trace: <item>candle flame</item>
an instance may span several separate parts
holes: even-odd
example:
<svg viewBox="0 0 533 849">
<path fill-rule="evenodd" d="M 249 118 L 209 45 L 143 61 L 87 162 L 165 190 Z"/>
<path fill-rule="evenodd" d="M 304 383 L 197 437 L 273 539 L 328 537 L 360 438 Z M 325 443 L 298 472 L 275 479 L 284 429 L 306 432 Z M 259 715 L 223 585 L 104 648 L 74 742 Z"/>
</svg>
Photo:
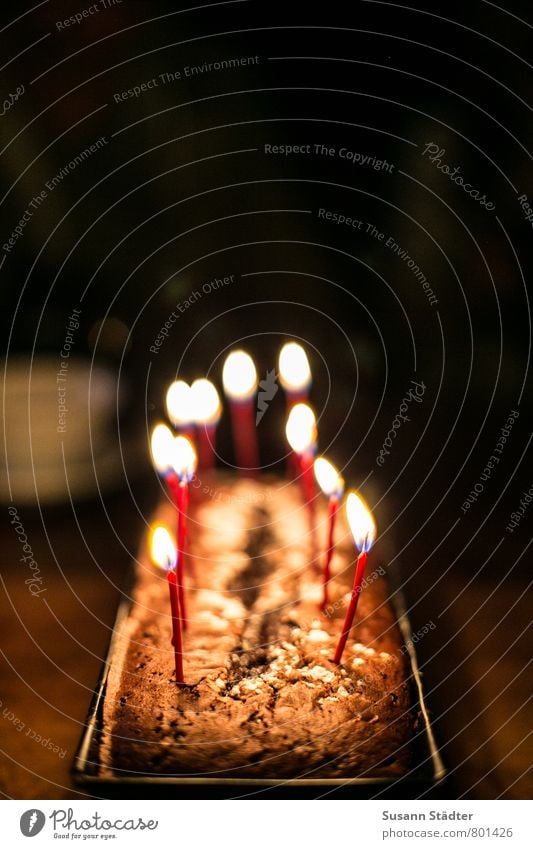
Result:
<svg viewBox="0 0 533 849">
<path fill-rule="evenodd" d="M 286 433 L 287 439 L 292 449 L 298 454 L 303 454 L 314 449 L 317 435 L 315 414 L 309 405 L 302 403 L 297 403 L 291 410 L 286 423 Z"/>
<path fill-rule="evenodd" d="M 179 427 L 189 424 L 193 418 L 193 411 L 191 393 L 191 388 L 184 380 L 175 380 L 169 387 L 166 394 L 166 405 L 168 416 L 175 427 Z"/>
<path fill-rule="evenodd" d="M 315 476 L 323 493 L 329 498 L 333 496 L 340 500 L 344 490 L 344 481 L 336 468 L 333 464 L 323 457 L 318 457 L 314 463 L 314 470 Z"/>
<path fill-rule="evenodd" d="M 176 544 L 167 530 L 163 525 L 157 525 L 152 531 L 150 535 L 150 555 L 152 562 L 159 566 L 167 572 L 176 567 Z"/>
<path fill-rule="evenodd" d="M 168 427 L 164 424 L 158 424 L 153 430 L 151 438 L 151 452 L 154 465 L 159 474 L 164 474 L 172 467 L 173 459 L 174 436 Z"/>
<path fill-rule="evenodd" d="M 311 384 L 311 373 L 308 358 L 302 346 L 295 342 L 289 342 L 282 347 L 279 357 L 279 376 L 280 382 L 284 389 L 289 392 L 301 391 L 306 389 Z"/>
<path fill-rule="evenodd" d="M 202 378 L 194 381 L 190 389 L 191 402 L 194 421 L 198 424 L 215 424 L 220 419 L 221 413 L 221 405 L 218 393 L 213 383 L 206 379 Z"/>
<path fill-rule="evenodd" d="M 225 361 L 223 369 L 223 383 L 224 389 L 227 395 L 234 400 L 239 401 L 243 401 L 250 398 L 255 394 L 257 387 L 257 372 L 253 361 L 249 354 L 242 350 L 237 350 L 230 353 Z"/>
<path fill-rule="evenodd" d="M 174 438 L 172 460 L 172 465 L 176 474 L 181 482 L 187 481 L 191 481 L 195 473 L 197 466 L 197 455 L 194 447 L 190 439 L 182 435 L 180 435 Z"/>
<path fill-rule="evenodd" d="M 371 512 L 362 498 L 354 492 L 349 492 L 346 503 L 346 513 L 351 532 L 353 536 L 355 544 L 360 552 L 368 552 L 371 548 L 375 540 L 377 529 Z"/>
</svg>

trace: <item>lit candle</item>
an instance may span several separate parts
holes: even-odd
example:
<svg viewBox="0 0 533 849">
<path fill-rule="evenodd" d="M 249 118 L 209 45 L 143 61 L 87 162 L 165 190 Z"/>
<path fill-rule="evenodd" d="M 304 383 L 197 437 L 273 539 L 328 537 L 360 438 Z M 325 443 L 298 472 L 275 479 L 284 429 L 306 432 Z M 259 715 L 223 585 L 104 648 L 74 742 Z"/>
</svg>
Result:
<svg viewBox="0 0 533 849">
<path fill-rule="evenodd" d="M 166 482 L 170 492 L 173 494 L 172 483 L 175 482 L 175 476 L 172 464 L 173 457 L 174 437 L 167 425 L 163 424 L 157 424 L 154 429 L 151 438 L 151 453 L 154 466 L 159 474 Z"/>
<path fill-rule="evenodd" d="M 206 379 L 198 379 L 193 382 L 190 391 L 193 415 L 196 426 L 197 439 L 199 456 L 199 467 L 210 471 L 214 466 L 216 430 L 220 418 L 222 409 L 218 393 L 213 383 Z"/>
<path fill-rule="evenodd" d="M 187 533 L 186 519 L 189 496 L 188 484 L 194 476 L 197 464 L 197 456 L 191 441 L 182 434 L 174 438 L 172 460 L 172 466 L 176 476 L 173 488 L 177 517 L 177 566 L 179 601 L 184 630 L 187 630 L 187 620 L 185 590 L 184 586 L 185 562 L 185 541 Z"/>
<path fill-rule="evenodd" d="M 347 519 L 357 548 L 360 553 L 357 559 L 353 588 L 349 605 L 346 615 L 341 636 L 335 652 L 334 662 L 340 664 L 348 636 L 352 626 L 361 590 L 364 573 L 369 552 L 374 542 L 376 534 L 376 527 L 371 513 L 362 498 L 352 491 L 347 497 L 346 508 Z"/>
<path fill-rule="evenodd" d="M 344 481 L 333 464 L 321 456 L 315 460 L 314 465 L 315 476 L 323 493 L 328 499 L 328 532 L 323 573 L 323 593 L 322 610 L 326 609 L 328 602 L 328 586 L 331 575 L 330 566 L 334 550 L 334 531 L 336 516 L 344 491 Z"/>
<path fill-rule="evenodd" d="M 314 548 L 315 518 L 315 490 L 313 472 L 313 465 L 316 448 L 317 431 L 315 414 L 309 405 L 302 403 L 297 403 L 290 411 L 286 425 L 286 433 L 287 439 L 297 458 L 301 477 L 304 500 L 308 507 L 311 535 L 311 541 Z"/>
<path fill-rule="evenodd" d="M 282 347 L 279 357 L 279 380 L 286 393 L 287 403 L 287 412 L 295 403 L 308 401 L 308 393 L 311 383 L 311 373 L 308 358 L 302 346 L 295 342 L 289 342 Z"/>
<path fill-rule="evenodd" d="M 178 432 L 191 438 L 193 435 L 193 409 L 191 395 L 191 388 L 184 380 L 175 380 L 169 387 L 166 394 L 166 407 L 168 416 L 174 427 Z"/>
<path fill-rule="evenodd" d="M 239 468 L 248 473 L 256 471 L 259 467 L 259 460 L 255 419 L 254 400 L 257 389 L 257 374 L 253 360 L 247 353 L 241 350 L 230 352 L 225 362 L 223 369 L 223 383 L 225 394 L 229 397 L 232 420 L 233 440 L 236 460 Z"/>
<path fill-rule="evenodd" d="M 281 348 L 278 366 L 279 380 L 285 392 L 286 400 L 286 413 L 289 414 L 292 407 L 299 402 L 308 402 L 308 396 L 311 383 L 311 373 L 308 358 L 302 346 L 295 342 L 288 342 Z M 291 478 L 297 472 L 297 460 L 294 453 L 290 453 L 287 464 L 289 474 Z"/>
<path fill-rule="evenodd" d="M 168 584 L 172 619 L 172 644 L 174 648 L 176 680 L 179 686 L 184 684 L 183 657 L 183 647 L 179 598 L 176 569 L 176 549 L 168 530 L 162 526 L 158 526 L 152 531 L 150 548 L 152 561 L 165 570 Z"/>
</svg>

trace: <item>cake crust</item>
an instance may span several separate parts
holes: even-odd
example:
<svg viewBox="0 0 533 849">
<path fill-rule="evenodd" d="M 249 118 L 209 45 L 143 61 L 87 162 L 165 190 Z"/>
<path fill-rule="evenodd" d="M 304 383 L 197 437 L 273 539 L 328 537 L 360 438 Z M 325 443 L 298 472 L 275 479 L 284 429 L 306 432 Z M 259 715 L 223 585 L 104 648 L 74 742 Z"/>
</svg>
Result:
<svg viewBox="0 0 533 849">
<path fill-rule="evenodd" d="M 271 779 L 377 777 L 399 777 L 409 770 L 414 722 L 401 639 L 388 598 L 388 588 L 381 569 L 369 564 L 355 622 L 340 667 L 330 661 L 341 631 L 353 577 L 354 550 L 349 531 L 340 515 L 332 573 L 330 605 L 325 615 L 319 611 L 321 546 L 326 535 L 326 509 L 318 509 L 315 541 L 310 537 L 307 511 L 302 507 L 300 491 L 295 485 L 264 479 L 217 483 L 207 499 L 191 499 L 188 594 L 189 627 L 184 639 L 186 688 L 176 687 L 167 586 L 164 574 L 151 565 L 145 546 L 139 556 L 131 611 L 116 639 L 116 648 L 107 683 L 100 754 L 103 775 L 156 775 L 196 778 Z M 165 504 L 156 518 L 172 527 L 173 511 Z"/>
</svg>

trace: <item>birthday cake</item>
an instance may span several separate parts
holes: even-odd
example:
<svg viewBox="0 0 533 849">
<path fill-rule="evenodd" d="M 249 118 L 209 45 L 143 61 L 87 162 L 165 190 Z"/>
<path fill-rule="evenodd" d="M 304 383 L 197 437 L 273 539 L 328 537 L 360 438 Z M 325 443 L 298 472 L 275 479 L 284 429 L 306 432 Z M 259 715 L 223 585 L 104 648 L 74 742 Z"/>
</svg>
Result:
<svg viewBox="0 0 533 849">
<path fill-rule="evenodd" d="M 328 608 L 320 612 L 321 589 L 320 566 L 327 524 L 325 507 L 316 509 L 316 537 L 310 534 L 308 516 L 297 485 L 265 477 L 260 479 L 223 479 L 191 493 L 186 587 L 188 628 L 184 634 L 184 687 L 176 686 L 167 585 L 164 572 L 151 564 L 146 542 L 139 554 L 131 611 L 115 634 L 105 695 L 99 757 L 101 777 L 146 776 L 249 779 L 342 779 L 354 777 L 400 777 L 410 770 L 416 713 L 412 705 L 402 642 L 388 598 L 390 592 L 375 550 L 369 562 L 356 616 L 340 665 L 331 662 L 340 635 L 353 580 L 354 545 L 343 515 L 339 515 Z M 172 527 L 174 515 L 170 504 L 163 505 L 155 518 Z"/>
</svg>

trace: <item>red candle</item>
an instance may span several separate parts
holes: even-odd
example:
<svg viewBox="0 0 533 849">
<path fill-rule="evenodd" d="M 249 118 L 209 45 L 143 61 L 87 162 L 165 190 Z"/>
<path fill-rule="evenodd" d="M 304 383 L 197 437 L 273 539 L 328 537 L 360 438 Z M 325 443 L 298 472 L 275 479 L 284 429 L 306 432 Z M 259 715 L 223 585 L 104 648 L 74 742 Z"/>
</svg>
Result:
<svg viewBox="0 0 533 849">
<path fill-rule="evenodd" d="M 241 350 L 230 352 L 225 362 L 223 369 L 223 380 L 224 390 L 229 399 L 232 421 L 233 442 L 237 467 L 245 474 L 255 474 L 259 468 L 259 457 L 255 419 L 255 399 L 257 388 L 257 373 L 252 359 L 247 353 Z"/>
<path fill-rule="evenodd" d="M 191 442 L 187 437 L 180 435 L 175 438 L 173 444 L 172 465 L 176 478 L 172 485 L 174 494 L 177 520 L 177 578 L 181 617 L 183 624 L 183 629 L 187 631 L 188 623 L 186 610 L 185 575 L 185 547 L 187 531 L 186 524 L 186 516 L 188 504 L 188 485 L 195 473 L 197 462 L 196 452 Z"/>
<path fill-rule="evenodd" d="M 325 457 L 321 457 L 314 461 L 314 473 L 321 489 L 328 498 L 328 530 L 323 572 L 323 599 L 321 607 L 324 611 L 328 604 L 328 587 L 331 576 L 330 571 L 331 562 L 334 551 L 334 532 L 336 516 L 344 490 L 344 482 L 337 470 Z"/>
<path fill-rule="evenodd" d="M 179 685 L 184 684 L 183 654 L 182 631 L 182 623 L 180 614 L 179 593 L 179 587 L 177 583 L 177 577 L 175 569 L 167 569 L 167 580 L 169 588 L 172 622 L 172 643 L 174 648 L 176 680 Z"/>
<path fill-rule="evenodd" d="M 316 448 L 316 419 L 313 411 L 308 404 L 298 403 L 291 410 L 286 423 L 286 437 L 298 460 L 304 501 L 307 506 L 309 516 L 311 543 L 314 551 L 315 545 L 314 535 L 315 531 L 315 490 L 313 472 L 313 465 Z"/>
<path fill-rule="evenodd" d="M 330 567 L 334 549 L 334 534 L 335 520 L 339 505 L 339 501 L 336 496 L 332 496 L 329 500 L 328 509 L 329 516 L 328 519 L 328 538 L 323 574 L 323 596 L 322 609 L 325 610 L 328 604 L 328 588 L 331 575 Z"/>
<path fill-rule="evenodd" d="M 340 664 L 349 633 L 352 627 L 362 586 L 363 577 L 368 557 L 368 553 L 372 546 L 376 535 L 376 527 L 371 513 L 364 502 L 357 494 L 352 492 L 348 495 L 346 507 L 348 521 L 356 546 L 360 552 L 357 560 L 353 588 L 341 635 L 335 652 L 334 663 Z"/>
<path fill-rule="evenodd" d="M 314 539 L 316 526 L 316 514 L 315 503 L 316 493 L 313 474 L 314 458 L 314 454 L 310 451 L 297 456 L 300 468 L 303 496 L 308 511 L 313 547 L 315 543 Z"/>
<path fill-rule="evenodd" d="M 259 459 L 256 428 L 255 423 L 255 411 L 252 401 L 239 402 L 233 401 L 231 405 L 231 413 L 236 465 L 243 474 L 255 474 L 259 468 Z"/>
<path fill-rule="evenodd" d="M 182 620 L 179 601 L 179 584 L 176 572 L 176 548 L 169 533 L 166 528 L 159 526 L 154 529 L 151 540 L 151 555 L 153 562 L 165 569 L 169 591 L 172 625 L 172 636 L 171 641 L 174 651 L 176 681 L 178 685 L 184 685 L 182 625 Z"/>
<path fill-rule="evenodd" d="M 196 434 L 199 458 L 199 468 L 208 471 L 212 470 L 215 460 L 215 443 L 217 426 L 221 413 L 221 406 L 218 393 L 212 382 L 206 379 L 198 379 L 191 385 L 191 397 L 194 419 L 196 426 Z"/>
<path fill-rule="evenodd" d="M 177 486 L 176 508 L 177 512 L 177 564 L 178 588 L 180 607 L 183 622 L 184 630 L 187 630 L 188 622 L 185 593 L 184 585 L 185 563 L 185 540 L 187 531 L 186 528 L 186 514 L 188 499 L 188 485 L 186 481 L 180 481 Z"/>
<path fill-rule="evenodd" d="M 196 426 L 196 441 L 198 450 L 199 462 L 199 468 L 207 472 L 211 472 L 214 466 L 215 460 L 216 425 L 202 425 Z"/>
</svg>

